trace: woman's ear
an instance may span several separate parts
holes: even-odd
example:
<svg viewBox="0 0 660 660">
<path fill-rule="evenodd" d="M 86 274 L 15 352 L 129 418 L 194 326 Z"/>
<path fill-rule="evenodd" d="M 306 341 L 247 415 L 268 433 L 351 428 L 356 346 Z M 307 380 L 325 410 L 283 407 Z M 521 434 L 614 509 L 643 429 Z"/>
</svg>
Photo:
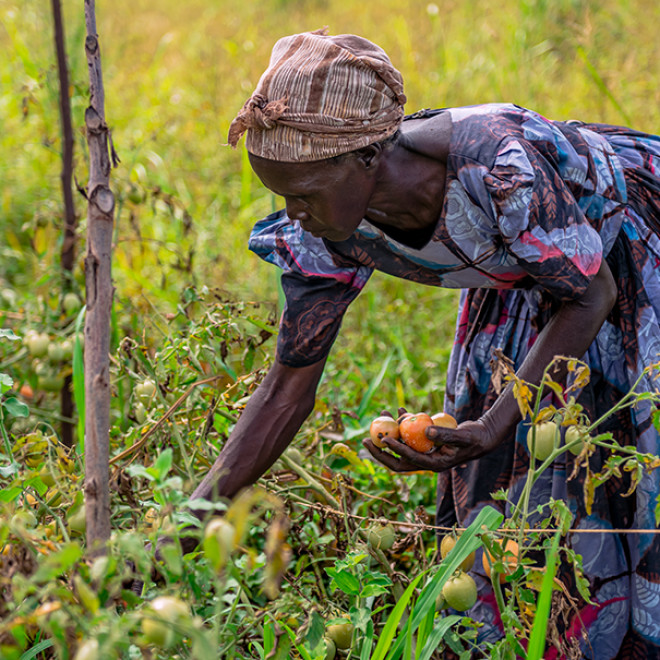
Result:
<svg viewBox="0 0 660 660">
<path fill-rule="evenodd" d="M 374 143 L 355 151 L 356 156 L 366 169 L 373 169 L 378 165 L 382 152 L 382 146 L 378 143 Z"/>
</svg>

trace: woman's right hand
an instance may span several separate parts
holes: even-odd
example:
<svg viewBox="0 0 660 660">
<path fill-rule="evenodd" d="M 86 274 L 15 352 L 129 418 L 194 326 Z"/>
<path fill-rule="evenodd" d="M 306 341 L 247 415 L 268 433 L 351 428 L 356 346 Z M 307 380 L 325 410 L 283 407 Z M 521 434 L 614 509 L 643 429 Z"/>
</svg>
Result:
<svg viewBox="0 0 660 660">
<path fill-rule="evenodd" d="M 442 472 L 482 456 L 496 448 L 500 443 L 483 420 L 465 422 L 453 429 L 433 425 L 426 428 L 426 437 L 436 445 L 426 453 L 416 451 L 401 441 L 386 437 L 382 441 L 388 450 L 377 448 L 370 438 L 364 439 L 363 444 L 375 459 L 393 471 L 398 472 L 408 472 L 422 470 Z"/>
</svg>

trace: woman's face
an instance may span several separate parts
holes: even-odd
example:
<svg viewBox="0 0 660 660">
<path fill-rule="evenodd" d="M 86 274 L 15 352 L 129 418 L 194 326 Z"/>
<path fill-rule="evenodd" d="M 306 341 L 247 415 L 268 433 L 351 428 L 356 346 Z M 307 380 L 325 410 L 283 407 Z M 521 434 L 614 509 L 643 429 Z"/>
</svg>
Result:
<svg viewBox="0 0 660 660">
<path fill-rule="evenodd" d="M 298 220 L 303 229 L 318 237 L 322 237 L 332 241 L 343 241 L 350 237 L 365 216 L 375 184 L 376 159 L 366 159 L 356 154 L 350 154 L 338 161 L 325 160 L 300 163 L 284 163 L 266 159 L 250 154 L 250 161 L 254 171 L 266 187 L 285 199 L 287 215 L 293 220 Z"/>
</svg>

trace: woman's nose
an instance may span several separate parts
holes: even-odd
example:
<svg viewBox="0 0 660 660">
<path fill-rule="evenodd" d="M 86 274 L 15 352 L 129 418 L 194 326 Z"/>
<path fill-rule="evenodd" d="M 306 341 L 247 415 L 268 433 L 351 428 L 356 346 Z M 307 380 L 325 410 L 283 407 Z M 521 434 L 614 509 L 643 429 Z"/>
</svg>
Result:
<svg viewBox="0 0 660 660">
<path fill-rule="evenodd" d="M 301 222 L 306 222 L 309 218 L 309 214 L 305 211 L 300 203 L 294 200 L 286 200 L 286 211 L 289 218 Z"/>
</svg>

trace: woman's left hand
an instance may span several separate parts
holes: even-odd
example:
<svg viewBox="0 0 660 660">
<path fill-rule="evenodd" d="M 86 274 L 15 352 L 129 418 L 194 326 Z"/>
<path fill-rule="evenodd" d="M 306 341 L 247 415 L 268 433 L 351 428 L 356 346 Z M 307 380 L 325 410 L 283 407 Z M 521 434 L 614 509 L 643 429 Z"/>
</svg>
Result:
<svg viewBox="0 0 660 660">
<path fill-rule="evenodd" d="M 427 470 L 435 472 L 442 472 L 487 454 L 498 446 L 500 442 L 495 435 L 482 420 L 464 422 L 454 429 L 450 429 L 438 426 L 431 426 L 426 429 L 426 435 L 436 446 L 425 453 L 414 450 L 401 441 L 385 437 L 383 441 L 389 451 L 377 448 L 369 437 L 362 442 L 374 458 L 394 472 L 408 472 L 420 470 Z"/>
</svg>

